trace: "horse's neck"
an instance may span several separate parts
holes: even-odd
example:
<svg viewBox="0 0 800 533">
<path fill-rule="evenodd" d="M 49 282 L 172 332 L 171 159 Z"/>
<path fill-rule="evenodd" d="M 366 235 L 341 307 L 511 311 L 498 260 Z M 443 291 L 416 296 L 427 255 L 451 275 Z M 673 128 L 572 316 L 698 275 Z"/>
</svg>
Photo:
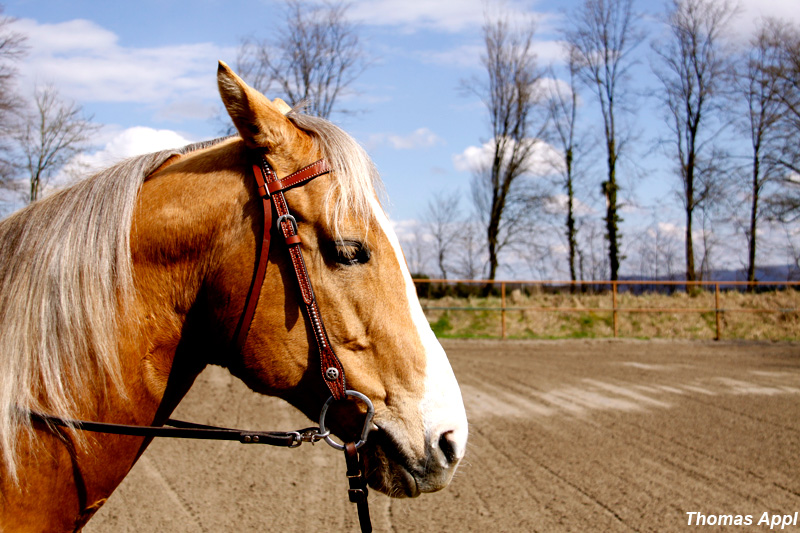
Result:
<svg viewBox="0 0 800 533">
<path fill-rule="evenodd" d="M 211 204 L 203 193 L 235 198 L 248 197 L 235 191 L 223 195 L 219 183 L 209 187 L 210 174 L 194 173 L 190 167 L 172 170 L 168 167 L 143 184 L 134 214 L 131 247 L 133 263 L 134 297 L 121 308 L 119 353 L 124 391 L 109 387 L 97 396 L 94 407 L 82 413 L 89 419 L 136 425 L 162 424 L 170 415 L 204 367 L 226 348 L 209 309 L 203 296 L 205 278 L 213 265 L 213 240 L 219 232 Z M 94 434 L 78 452 L 76 463 L 86 490 L 86 506 L 90 507 L 110 494 L 142 453 L 149 442 L 140 438 Z M 67 460 L 60 442 L 50 439 L 50 444 L 61 456 L 60 464 Z M 236 186 L 236 178 L 228 175 L 228 186 Z M 59 469 L 71 468 L 67 462 L 59 465 Z M 241 219 L 242 206 L 236 209 Z"/>
<path fill-rule="evenodd" d="M 166 417 L 184 395 L 195 378 L 209 362 L 216 362 L 218 354 L 229 349 L 225 333 L 219 329 L 219 318 L 209 306 L 210 292 L 208 278 L 213 275 L 219 261 L 218 241 L 225 238 L 232 218 L 238 218 L 241 225 L 242 198 L 246 198 L 241 177 L 234 172 L 211 173 L 194 171 L 203 161 L 179 162 L 162 170 L 144 183 L 134 217 L 134 228 L 131 239 L 136 297 L 131 323 L 134 330 L 126 357 L 133 359 L 131 379 L 144 383 L 144 392 L 159 406 L 156 421 Z M 226 154 L 224 147 L 215 150 Z"/>
<path fill-rule="evenodd" d="M 162 168 L 142 185 L 135 207 L 131 235 L 134 289 L 128 301 L 119 306 L 118 353 L 123 390 L 109 381 L 103 386 L 94 379 L 95 390 L 81 396 L 74 418 L 137 425 L 159 424 L 167 418 L 206 364 L 229 348 L 225 343 L 218 310 L 214 316 L 211 307 L 224 308 L 225 295 L 208 295 L 207 281 L 219 259 L 215 238 L 238 242 L 225 233 L 233 227 L 244 235 L 242 245 L 251 251 L 255 249 L 251 222 L 242 218 L 243 208 L 250 195 L 243 182 L 235 146 L 222 146 L 211 160 L 188 156 Z M 36 426 L 36 440 L 21 439 L 19 458 L 19 484 L 0 471 L 0 530 L 71 531 L 95 510 L 123 479 L 147 444 L 142 438 L 98 433 L 83 436 L 71 431 L 60 432 Z M 243 257 L 240 276 L 247 281 L 253 258 Z M 208 172 L 209 168 L 224 169 L 215 173 Z"/>
</svg>

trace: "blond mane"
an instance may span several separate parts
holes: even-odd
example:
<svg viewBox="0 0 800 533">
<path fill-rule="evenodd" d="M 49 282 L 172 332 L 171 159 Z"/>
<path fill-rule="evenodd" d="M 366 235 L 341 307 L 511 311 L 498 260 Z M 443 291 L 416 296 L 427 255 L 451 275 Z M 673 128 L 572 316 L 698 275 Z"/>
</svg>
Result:
<svg viewBox="0 0 800 533">
<path fill-rule="evenodd" d="M 0 222 L 0 341 L 0 446 L 6 473 L 16 479 L 15 453 L 21 429 L 30 430 L 29 409 L 72 419 L 79 393 L 89 387 L 105 387 L 105 375 L 116 385 L 121 385 L 117 349 L 117 317 L 121 302 L 130 294 L 132 283 L 130 233 L 135 201 L 143 179 L 173 156 L 185 154 L 216 142 L 212 141 L 128 159 L 70 187 L 26 207 Z"/>
</svg>

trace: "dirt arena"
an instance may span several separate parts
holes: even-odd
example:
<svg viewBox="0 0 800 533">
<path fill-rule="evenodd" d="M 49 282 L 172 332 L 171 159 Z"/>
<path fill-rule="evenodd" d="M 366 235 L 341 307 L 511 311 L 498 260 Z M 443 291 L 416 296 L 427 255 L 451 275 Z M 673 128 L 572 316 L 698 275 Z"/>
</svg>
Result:
<svg viewBox="0 0 800 533">
<path fill-rule="evenodd" d="M 376 532 L 508 531 L 685 531 L 699 528 L 688 525 L 689 512 L 699 512 L 715 523 L 725 514 L 750 526 L 700 526 L 703 531 L 770 531 L 763 518 L 800 512 L 800 344 L 733 343 L 593 340 L 589 341 L 448 341 L 444 343 L 462 388 L 471 427 L 468 454 L 449 489 L 412 500 L 392 500 L 373 491 L 369 500 Z M 343 457 L 323 443 L 292 450 L 234 443 L 163 440 L 154 443 L 84 532 L 359 531 L 354 506 L 347 501 Z M 174 416 L 199 422 L 266 430 L 289 430 L 310 425 L 283 402 L 255 395 L 220 368 L 206 370 Z M 800 531 L 800 520 L 783 530 Z"/>
</svg>

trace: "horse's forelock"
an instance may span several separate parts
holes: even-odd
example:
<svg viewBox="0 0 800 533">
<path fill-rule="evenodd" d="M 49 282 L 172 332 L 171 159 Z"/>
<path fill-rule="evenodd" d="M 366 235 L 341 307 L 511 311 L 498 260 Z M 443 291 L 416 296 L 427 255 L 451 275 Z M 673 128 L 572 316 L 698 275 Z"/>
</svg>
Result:
<svg viewBox="0 0 800 533">
<path fill-rule="evenodd" d="M 374 204 L 372 200 L 376 195 L 383 196 L 382 185 L 376 168 L 364 149 L 349 134 L 325 119 L 291 112 L 288 116 L 296 126 L 310 134 L 330 164 L 336 180 L 334 185 L 328 192 L 325 203 L 327 217 L 335 238 L 340 239 L 345 220 L 352 217 L 363 222 L 365 233 L 373 216 Z"/>
</svg>

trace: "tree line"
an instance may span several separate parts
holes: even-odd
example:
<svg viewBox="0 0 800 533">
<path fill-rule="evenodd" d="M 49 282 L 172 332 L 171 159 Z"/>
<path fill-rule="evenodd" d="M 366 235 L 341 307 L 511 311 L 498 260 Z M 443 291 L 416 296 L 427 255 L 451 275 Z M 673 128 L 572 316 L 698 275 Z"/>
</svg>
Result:
<svg viewBox="0 0 800 533">
<path fill-rule="evenodd" d="M 482 73 L 462 81 L 462 92 L 479 98 L 486 110 L 489 140 L 483 146 L 486 157 L 474 170 L 469 189 L 470 215 L 464 220 L 461 193 L 434 195 L 404 248 L 413 272 L 494 280 L 500 268 L 516 262 L 530 271 L 552 276 L 557 259 L 572 280 L 617 279 L 624 262 L 648 277 L 684 275 L 688 281 L 700 279 L 710 271 L 715 229 L 721 220 L 736 228 L 745 245 L 747 279 L 756 279 L 760 228 L 765 224 L 783 224 L 792 261 L 800 270 L 800 252 L 794 249 L 800 213 L 800 30 L 786 21 L 762 19 L 746 45 L 733 46 L 729 29 L 739 12 L 731 0 L 670 0 L 659 21 L 663 30 L 650 39 L 633 0 L 586 0 L 566 15 L 560 33 L 564 60 L 557 65 L 541 65 L 537 57 L 535 23 L 486 14 L 483 30 Z M 329 119 L 333 112 L 346 113 L 340 102 L 371 62 L 344 0 L 313 4 L 299 0 L 285 0 L 281 28 L 268 39 L 243 38 L 236 69 L 257 89 L 305 106 L 306 111 Z M 49 179 L 86 146 L 97 129 L 78 104 L 62 99 L 53 86 L 37 87 L 30 99 L 16 93 L 17 66 L 27 51 L 25 37 L 13 31 L 13 20 L 0 13 L 0 187 L 33 201 L 40 197 Z M 663 122 L 656 149 L 669 161 L 684 222 L 682 241 L 657 223 L 629 236 L 621 232 L 625 202 L 640 174 L 630 162 L 640 135 L 634 123 L 643 98 L 632 81 L 636 69 L 648 68 L 657 82 L 650 99 L 657 100 Z M 555 232 L 561 236 L 562 255 L 541 235 Z M 600 218 L 587 207 L 594 197 L 604 206 Z"/>
<path fill-rule="evenodd" d="M 800 269 L 800 258 L 793 247 L 800 213 L 800 27 L 774 18 L 761 20 L 745 46 L 732 41 L 730 27 L 739 12 L 730 0 L 671 0 L 659 21 L 664 31 L 649 39 L 633 0 L 586 0 L 567 15 L 560 33 L 564 60 L 559 69 L 537 63 L 534 23 L 487 16 L 484 25 L 483 74 L 464 81 L 464 89 L 480 98 L 487 111 L 490 137 L 486 160 L 473 169 L 469 221 L 456 220 L 460 194 L 439 194 L 429 202 L 417 237 L 407 242 L 412 268 L 444 278 L 450 276 L 495 279 L 499 264 L 510 259 L 546 276 L 553 274 L 553 247 L 541 239 L 559 217 L 567 272 L 571 279 L 617 279 L 627 251 L 637 252 L 643 275 L 659 277 L 682 275 L 691 282 L 710 273 L 715 228 L 724 221 L 735 227 L 746 245 L 746 280 L 756 280 L 759 230 L 764 222 L 783 224 L 792 261 Z M 635 236 L 622 235 L 623 187 L 631 188 L 638 179 L 636 165 L 622 165 L 630 157 L 638 134 L 634 120 L 643 103 L 632 80 L 634 67 L 641 69 L 643 58 L 657 83 L 649 98 L 657 100 L 664 121 L 656 148 L 669 162 L 684 220 L 683 243 L 656 225 Z M 593 186 L 604 207 L 601 225 L 581 210 L 592 193 L 579 193 Z M 601 178 L 596 175 L 600 160 L 604 168 Z"/>
</svg>

